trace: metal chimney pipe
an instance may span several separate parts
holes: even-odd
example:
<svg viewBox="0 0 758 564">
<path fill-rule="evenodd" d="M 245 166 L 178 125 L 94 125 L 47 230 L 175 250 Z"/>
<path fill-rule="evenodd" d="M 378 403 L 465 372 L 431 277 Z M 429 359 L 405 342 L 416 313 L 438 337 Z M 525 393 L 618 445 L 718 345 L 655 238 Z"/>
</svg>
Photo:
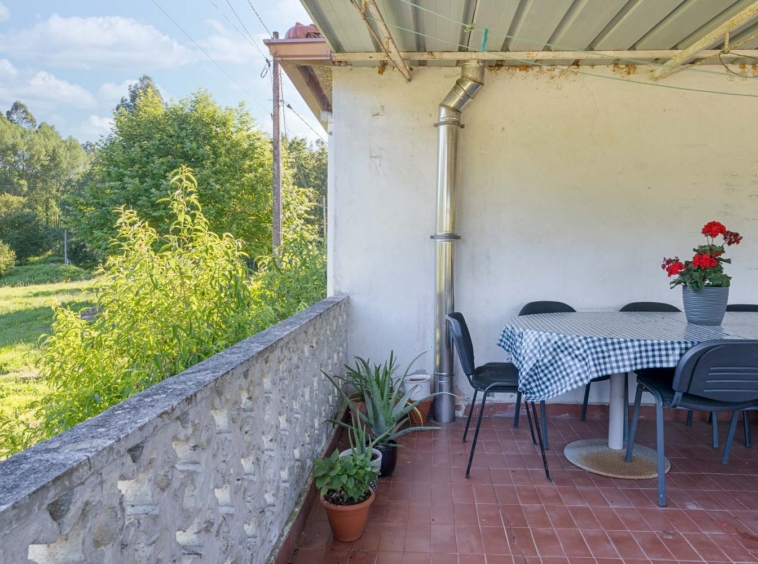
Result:
<svg viewBox="0 0 758 564">
<path fill-rule="evenodd" d="M 484 84 L 484 66 L 482 62 L 463 63 L 461 76 L 439 106 L 438 135 L 437 209 L 436 222 L 436 233 L 431 238 L 435 240 L 436 252 L 435 283 L 435 391 L 454 393 L 452 345 L 445 318 L 448 313 L 454 311 L 453 261 L 454 257 L 453 243 L 461 237 L 455 233 L 455 201 L 459 130 L 462 126 L 461 113 L 473 99 Z M 455 399 L 451 394 L 435 397 L 434 406 L 434 417 L 437 422 L 448 423 L 455 421 Z"/>
</svg>

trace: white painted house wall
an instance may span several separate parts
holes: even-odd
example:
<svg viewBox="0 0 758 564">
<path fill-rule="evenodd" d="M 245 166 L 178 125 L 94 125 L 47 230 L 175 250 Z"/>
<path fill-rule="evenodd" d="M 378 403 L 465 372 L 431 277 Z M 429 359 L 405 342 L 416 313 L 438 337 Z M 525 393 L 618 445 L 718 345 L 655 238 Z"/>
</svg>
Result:
<svg viewBox="0 0 758 564">
<path fill-rule="evenodd" d="M 563 300 L 579 310 L 616 310 L 630 301 L 664 301 L 682 307 L 680 290 L 671 290 L 660 266 L 663 256 L 689 257 L 692 247 L 701 241 L 700 228 L 709 220 L 718 220 L 745 236 L 741 246 L 730 248 L 733 302 L 758 302 L 758 99 L 673 90 L 542 69 L 518 70 L 512 68 L 486 72 L 486 86 L 463 115 L 456 231 L 463 237 L 456 247 L 456 308 L 467 315 L 479 363 L 502 359 L 505 353 L 495 345 L 504 322 L 530 300 Z M 439 103 L 460 74 L 456 68 L 416 68 L 410 84 L 391 71 L 380 75 L 375 69 L 339 68 L 334 70 L 333 139 L 330 154 L 329 292 L 350 294 L 349 354 L 384 360 L 393 349 L 403 363 L 426 351 L 418 366 L 433 371 L 433 350 L 434 232 L 437 130 L 433 127 Z M 758 82 L 727 76 L 716 67 L 706 67 L 717 74 L 685 72 L 665 80 L 664 85 L 758 95 Z M 581 67 L 583 71 L 617 79 L 625 69 Z M 606 383 L 594 387 L 593 401 L 602 401 L 608 393 Z M 580 402 L 582 391 L 577 389 L 555 401 Z M 640 69 L 630 78 L 647 82 L 648 69 Z M 458 373 L 458 387 L 468 395 L 471 390 Z"/>
</svg>

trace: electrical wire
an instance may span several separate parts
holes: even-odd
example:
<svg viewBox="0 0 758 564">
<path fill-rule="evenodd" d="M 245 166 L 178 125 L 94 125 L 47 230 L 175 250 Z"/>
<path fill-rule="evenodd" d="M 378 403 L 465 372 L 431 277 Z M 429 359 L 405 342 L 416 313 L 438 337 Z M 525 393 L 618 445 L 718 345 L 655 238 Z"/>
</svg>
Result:
<svg viewBox="0 0 758 564">
<path fill-rule="evenodd" d="M 409 0 L 396 0 L 408 5 L 448 21 L 464 27 L 467 32 L 476 30 L 491 35 L 521 41 L 538 45 L 541 47 L 549 47 L 554 50 L 560 51 L 565 50 L 603 57 L 614 60 L 619 60 L 639 65 L 662 66 L 695 72 L 714 74 L 722 76 L 722 72 L 703 69 L 690 68 L 690 65 L 678 65 L 672 66 L 665 63 L 658 63 L 650 61 L 637 59 L 620 57 L 596 51 L 577 49 L 563 45 L 538 41 L 518 36 L 500 32 L 491 31 L 487 28 L 479 28 L 472 24 L 465 23 L 415 3 Z M 439 38 L 427 36 L 428 37 L 463 47 L 469 50 L 477 51 L 467 46 L 443 40 Z M 405 30 L 414 33 L 414 30 Z"/>
<path fill-rule="evenodd" d="M 178 28 L 179 28 L 205 56 L 243 92 L 253 101 L 266 111 L 271 116 L 270 110 L 268 109 L 241 86 L 237 80 L 235 79 L 214 59 L 191 37 L 168 13 L 156 0 L 151 0 L 174 24 Z"/>
<path fill-rule="evenodd" d="M 213 0 L 208 1 L 215 7 L 238 34 L 258 51 L 265 60 L 265 64 L 260 74 L 260 78 L 264 78 L 270 69 L 271 62 L 261 49 L 254 41 L 248 30 L 245 28 L 245 31 L 251 36 L 249 37 L 243 34 L 221 9 L 217 6 Z M 245 27 L 240 18 L 237 16 L 237 17 L 241 24 Z M 234 12 L 236 16 L 236 12 Z"/>
<path fill-rule="evenodd" d="M 595 78 L 618 81 L 626 83 L 636 84 L 645 86 L 663 88 L 674 90 L 704 93 L 737 97 L 758 98 L 758 95 L 731 92 L 717 91 L 685 87 L 656 83 L 639 81 L 610 76 L 600 75 L 588 72 L 577 70 L 570 67 L 561 67 L 554 65 L 549 65 L 526 59 L 513 58 L 509 59 L 530 66 L 537 66 L 542 68 L 558 70 L 562 72 L 568 72 L 579 75 L 584 75 Z M 417 34 L 421 36 L 468 49 L 468 46 L 426 34 L 400 26 L 384 22 L 388 26 L 404 31 Z M 373 17 L 367 16 L 368 19 L 376 21 Z"/>
<path fill-rule="evenodd" d="M 267 26 L 254 6 L 251 0 L 247 0 L 251 8 L 269 35 L 269 36 L 273 37 L 273 35 Z"/>
<path fill-rule="evenodd" d="M 723 61 L 722 54 L 724 53 L 719 53 L 718 56 L 719 60 L 727 72 L 742 78 L 750 79 L 754 79 L 758 78 L 758 75 L 751 76 L 739 73 L 731 69 L 726 62 Z M 749 57 L 752 58 L 754 57 Z"/>
<path fill-rule="evenodd" d="M 324 142 L 326 143 L 326 139 L 307 122 L 298 112 L 294 110 L 290 104 L 283 100 L 286 108 L 290 110 L 312 131 Z"/>
</svg>

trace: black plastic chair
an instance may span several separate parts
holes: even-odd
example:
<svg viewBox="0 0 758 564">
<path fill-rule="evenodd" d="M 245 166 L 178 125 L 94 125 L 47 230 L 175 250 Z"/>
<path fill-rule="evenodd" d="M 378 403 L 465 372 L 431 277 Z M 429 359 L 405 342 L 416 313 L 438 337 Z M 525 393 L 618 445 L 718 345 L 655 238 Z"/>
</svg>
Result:
<svg viewBox="0 0 758 564">
<path fill-rule="evenodd" d="M 758 304 L 728 304 L 726 308 L 726 312 L 758 312 Z M 745 444 L 748 448 L 752 446 L 751 434 L 749 422 L 749 418 L 746 411 L 743 414 L 743 420 L 745 440 Z"/>
<path fill-rule="evenodd" d="M 668 304 L 659 302 L 632 302 L 622 307 L 619 311 L 622 312 L 682 312 L 677 307 Z M 590 392 L 591 384 L 603 381 L 610 379 L 610 374 L 593 379 L 586 385 L 583 402 L 580 420 L 585 422 Z M 624 403 L 628 408 L 629 403 L 628 392 L 628 372 L 625 376 Z M 625 440 L 628 440 L 629 429 L 628 426 L 628 413 L 625 413 L 624 426 L 623 432 Z"/>
<path fill-rule="evenodd" d="M 676 367 L 672 381 L 654 374 L 638 373 L 637 386 L 631 427 L 625 460 L 631 462 L 643 391 L 648 391 L 654 396 L 656 405 L 656 416 L 659 506 L 666 507 L 664 436 L 663 408 L 733 413 L 721 464 L 727 464 L 740 410 L 758 408 L 758 340 L 736 341 L 710 341 L 696 345 L 683 355 Z"/>
<path fill-rule="evenodd" d="M 517 393 L 519 376 L 517 367 L 511 363 L 490 363 L 476 367 L 474 359 L 474 349 L 468 328 L 463 315 L 457 311 L 447 315 L 446 320 L 463 370 L 470 384 L 474 390 L 474 394 L 467 420 L 462 441 L 466 443 L 466 438 L 478 393 L 482 391 L 483 395 L 465 476 L 469 478 L 472 463 L 487 397 L 490 393 Z M 531 405 L 533 413 L 547 480 L 551 481 L 535 406 L 533 401 Z M 533 442 L 536 446 L 535 433 L 532 427 L 532 419 L 529 412 L 529 406 L 525 406 Z"/>
<path fill-rule="evenodd" d="M 523 306 L 518 315 L 521 316 L 537 314 L 558 313 L 576 313 L 575 309 L 569 305 L 562 302 L 554 301 L 537 301 L 530 302 Z M 549 449 L 547 414 L 545 401 L 540 401 L 540 410 L 543 423 L 542 430 L 542 440 L 545 449 Z M 514 427 L 518 428 L 518 420 L 522 396 L 518 391 L 516 401 L 516 407 L 514 419 Z"/>
</svg>

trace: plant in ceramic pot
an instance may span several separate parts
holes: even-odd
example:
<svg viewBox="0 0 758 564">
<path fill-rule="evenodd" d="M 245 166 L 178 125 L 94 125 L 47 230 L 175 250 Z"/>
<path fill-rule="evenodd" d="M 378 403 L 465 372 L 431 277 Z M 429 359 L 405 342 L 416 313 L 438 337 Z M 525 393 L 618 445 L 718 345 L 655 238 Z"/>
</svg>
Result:
<svg viewBox="0 0 758 564">
<path fill-rule="evenodd" d="M 367 457 L 375 468 L 378 474 L 381 468 L 382 452 L 376 448 L 378 439 L 370 436 L 367 432 L 365 425 L 358 424 L 349 426 L 348 433 L 350 444 L 350 448 L 340 452 L 339 457 L 350 456 L 356 454 L 360 456 Z M 369 485 L 376 493 L 377 489 L 376 479 Z M 341 426 L 342 422 L 332 418 L 330 421 Z"/>
<path fill-rule="evenodd" d="M 368 515 L 369 508 L 375 499 L 375 493 L 371 486 L 375 482 L 379 472 L 369 456 L 355 452 L 343 457 L 336 449 L 330 456 L 314 461 L 313 474 L 321 503 L 325 508 L 335 539 L 342 542 L 353 542 L 362 536 Z"/>
<path fill-rule="evenodd" d="M 681 262 L 678 257 L 664 260 L 662 266 L 670 278 L 675 278 L 670 282 L 671 287 L 682 286 L 684 308 L 688 322 L 701 325 L 720 325 L 725 314 L 731 279 L 724 271 L 723 264 L 731 264 L 731 259 L 724 258 L 725 247 L 738 244 L 743 240 L 739 233 L 727 230 L 723 224 L 712 220 L 704 226 L 701 232 L 706 238 L 706 244 L 697 246 L 693 250 L 695 254 L 691 261 Z"/>
<path fill-rule="evenodd" d="M 403 384 L 413 364 L 413 361 L 401 376 L 397 376 L 397 365 L 395 356 L 392 352 L 389 360 L 380 365 L 371 365 L 370 360 L 356 357 L 354 368 L 348 365 L 346 376 L 340 377 L 325 375 L 341 394 L 350 410 L 356 426 L 365 426 L 367 430 L 376 440 L 376 448 L 382 452 L 381 477 L 393 474 L 397 459 L 398 438 L 410 432 L 436 430 L 438 427 L 426 427 L 410 426 L 410 415 L 422 402 L 446 392 L 437 392 L 411 402 L 404 391 Z M 356 394 L 349 394 L 343 389 L 343 384 L 348 384 L 360 393 L 365 406 L 360 406 L 355 402 Z M 341 426 L 350 427 L 347 423 L 337 421 Z"/>
</svg>

